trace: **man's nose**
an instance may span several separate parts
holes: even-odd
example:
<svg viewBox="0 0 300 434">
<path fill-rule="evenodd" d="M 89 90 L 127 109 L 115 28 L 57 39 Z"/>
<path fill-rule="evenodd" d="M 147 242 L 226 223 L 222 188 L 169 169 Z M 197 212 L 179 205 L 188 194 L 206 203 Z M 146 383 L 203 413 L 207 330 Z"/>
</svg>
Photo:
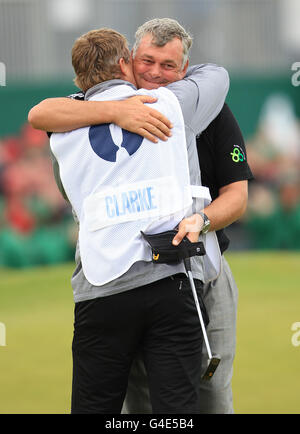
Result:
<svg viewBox="0 0 300 434">
<path fill-rule="evenodd" d="M 161 75 L 161 69 L 159 64 L 153 64 L 151 67 L 150 71 L 149 72 L 152 78 L 159 78 Z"/>
</svg>

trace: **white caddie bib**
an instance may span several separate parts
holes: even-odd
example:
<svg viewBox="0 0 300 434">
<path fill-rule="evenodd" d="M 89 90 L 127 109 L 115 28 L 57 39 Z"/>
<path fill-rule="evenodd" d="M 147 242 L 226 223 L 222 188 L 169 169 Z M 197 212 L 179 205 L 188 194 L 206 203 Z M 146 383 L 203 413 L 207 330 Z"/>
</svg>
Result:
<svg viewBox="0 0 300 434">
<path fill-rule="evenodd" d="M 174 228 L 184 217 L 192 214 L 193 196 L 197 195 L 190 185 L 189 167 L 187 154 L 184 123 L 180 105 L 175 95 L 165 87 L 150 91 L 141 90 L 140 94 L 148 94 L 158 98 L 157 103 L 151 105 L 171 120 L 173 125 L 173 135 L 165 142 L 152 143 L 138 135 L 128 132 L 113 124 L 105 124 L 82 128 L 66 133 L 55 133 L 51 135 L 50 146 L 59 164 L 61 180 L 66 193 L 79 220 L 79 242 L 82 265 L 85 276 L 90 283 L 97 286 L 103 285 L 121 276 L 137 261 L 151 261 L 151 249 L 141 237 L 140 231 L 147 233 L 157 233 Z M 140 93 L 126 85 L 120 85 L 92 96 L 91 100 L 104 100 L 123 99 Z M 207 195 L 207 191 L 202 188 L 202 194 Z"/>
</svg>

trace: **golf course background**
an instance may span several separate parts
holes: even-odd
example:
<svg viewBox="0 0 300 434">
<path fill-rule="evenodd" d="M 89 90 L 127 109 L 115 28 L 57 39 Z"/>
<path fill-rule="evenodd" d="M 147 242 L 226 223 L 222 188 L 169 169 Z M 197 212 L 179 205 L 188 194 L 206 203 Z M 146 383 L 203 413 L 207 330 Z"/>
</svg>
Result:
<svg viewBox="0 0 300 434">
<path fill-rule="evenodd" d="M 234 408 L 236 413 L 300 413 L 300 97 L 300 47 L 299 28 L 300 0 L 221 0 L 161 0 L 157 2 L 150 0 L 0 0 L 0 100 L 1 104 L 0 147 L 0 414 L 35 413 L 69 413 L 72 375 L 71 347 L 73 328 L 73 299 L 70 280 L 74 267 L 73 261 L 77 232 L 71 210 L 59 193 L 53 177 L 48 138 L 45 132 L 34 130 L 27 122 L 28 111 L 45 98 L 68 95 L 78 91 L 73 82 L 74 75 L 70 57 L 71 47 L 78 36 L 92 29 L 103 27 L 114 28 L 127 36 L 131 49 L 137 27 L 148 19 L 167 16 L 177 20 L 194 36 L 190 64 L 215 63 L 224 66 L 230 74 L 230 88 L 226 101 L 237 120 L 245 140 L 248 160 L 255 179 L 249 186 L 248 210 L 243 219 L 229 227 L 230 249 L 226 256 L 230 264 L 239 289 L 237 348 L 233 378 Z"/>
<path fill-rule="evenodd" d="M 0 296 L 1 314 L 0 321 L 6 325 L 6 346 L 0 346 L 0 413 L 22 414 L 33 413 L 69 413 L 72 369 L 71 362 L 71 349 L 73 318 L 73 303 L 70 279 L 74 264 L 69 263 L 63 265 L 28 268 L 23 270 L 1 269 L 1 291 Z M 291 340 L 294 333 L 291 328 L 293 324 L 300 321 L 300 293 L 299 289 L 300 275 L 300 255 L 296 253 L 264 252 L 231 252 L 227 256 L 239 288 L 237 347 L 233 379 L 234 405 L 236 413 L 264 413 L 273 414 L 280 413 L 291 414 L 300 412 L 299 396 L 300 386 L 300 346 L 294 346 L 298 339 Z"/>
</svg>

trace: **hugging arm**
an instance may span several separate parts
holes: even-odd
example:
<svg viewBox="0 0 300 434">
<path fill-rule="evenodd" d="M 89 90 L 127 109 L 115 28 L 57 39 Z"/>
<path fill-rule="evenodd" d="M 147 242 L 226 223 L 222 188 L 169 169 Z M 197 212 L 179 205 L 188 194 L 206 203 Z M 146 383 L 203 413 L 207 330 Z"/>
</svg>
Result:
<svg viewBox="0 0 300 434">
<path fill-rule="evenodd" d="M 140 135 L 154 142 L 158 139 L 165 140 L 171 133 L 171 123 L 166 117 L 156 110 L 144 104 L 147 103 L 152 103 L 157 100 L 149 96 L 136 96 L 120 101 L 81 101 L 69 98 L 54 98 L 46 99 L 31 109 L 28 115 L 28 121 L 34 128 L 52 132 L 64 132 L 91 125 L 95 125 L 105 123 L 114 123 L 129 131 Z"/>
<path fill-rule="evenodd" d="M 46 99 L 31 109 L 28 115 L 28 121 L 34 128 L 52 132 L 64 132 L 91 125 L 95 125 L 103 123 L 115 123 L 122 128 L 140 135 L 154 142 L 158 139 L 165 140 L 171 133 L 171 123 L 166 117 L 145 103 L 153 103 L 157 100 L 149 96 L 136 96 L 122 101 L 80 101 L 68 98 L 54 98 Z M 195 130 L 196 134 L 204 129 L 216 116 L 221 109 L 229 87 L 229 80 L 227 71 L 223 68 L 215 65 L 200 65 L 189 68 L 185 79 L 167 86 L 176 94 L 183 108 L 183 112 L 197 114 L 184 120 Z"/>
<path fill-rule="evenodd" d="M 206 128 L 216 117 L 220 112 L 224 104 L 229 88 L 229 76 L 227 71 L 222 67 L 212 64 L 207 64 L 203 65 L 196 65 L 189 68 L 184 79 L 173 83 L 167 86 L 177 97 L 180 103 L 186 125 L 193 130 L 194 134 L 197 135 L 206 129 Z"/>
</svg>

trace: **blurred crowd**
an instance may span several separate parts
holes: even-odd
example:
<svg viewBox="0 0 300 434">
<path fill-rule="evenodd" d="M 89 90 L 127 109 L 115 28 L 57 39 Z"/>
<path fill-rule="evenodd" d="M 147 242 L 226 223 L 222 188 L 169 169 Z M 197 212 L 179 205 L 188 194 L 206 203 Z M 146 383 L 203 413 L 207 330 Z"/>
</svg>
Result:
<svg viewBox="0 0 300 434">
<path fill-rule="evenodd" d="M 49 149 L 49 140 L 46 133 L 33 129 L 29 124 L 25 124 L 17 135 L 0 139 L 0 266 L 22 267 L 73 261 L 78 228 L 74 222 L 70 206 L 62 197 L 55 183 Z M 244 240 L 237 237 L 237 244 L 240 248 L 263 249 L 279 249 L 300 250 L 300 128 L 290 101 L 284 95 L 273 95 L 266 102 L 261 112 L 256 133 L 246 143 L 249 163 L 255 178 L 249 185 L 249 201 L 247 213 L 239 223 L 232 226 L 231 236 L 238 227 L 243 226 Z"/>
<path fill-rule="evenodd" d="M 295 114 L 293 105 L 287 96 L 279 94 L 274 94 L 267 99 L 261 111 L 256 134 L 247 142 L 248 160 L 256 180 L 250 184 L 248 211 L 244 219 L 250 247 L 260 249 L 277 249 L 300 250 L 300 124 Z"/>
<path fill-rule="evenodd" d="M 34 265 L 51 264 L 74 260 L 74 248 L 76 240 L 76 227 L 74 223 L 70 207 L 62 197 L 55 183 L 49 153 L 49 141 L 46 133 L 33 129 L 29 124 L 25 124 L 17 135 L 0 139 L 0 266 L 24 267 Z"/>
</svg>

